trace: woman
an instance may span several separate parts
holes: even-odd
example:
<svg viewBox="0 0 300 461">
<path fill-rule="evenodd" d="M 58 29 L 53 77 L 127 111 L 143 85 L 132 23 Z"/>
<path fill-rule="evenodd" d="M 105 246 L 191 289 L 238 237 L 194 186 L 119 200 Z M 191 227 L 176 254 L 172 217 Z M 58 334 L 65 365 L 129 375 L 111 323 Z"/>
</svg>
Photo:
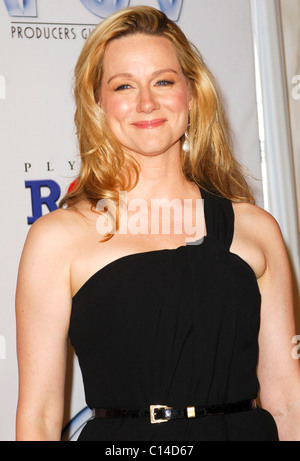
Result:
<svg viewBox="0 0 300 461">
<path fill-rule="evenodd" d="M 265 211 L 255 206 L 240 167 L 230 150 L 227 124 L 212 76 L 198 53 L 175 24 L 162 13 L 149 7 L 137 7 L 120 11 L 101 23 L 87 40 L 77 64 L 75 94 L 77 107 L 75 119 L 81 155 L 81 170 L 74 189 L 61 201 L 61 208 L 37 220 L 29 232 L 20 263 L 16 300 L 20 386 L 17 420 L 17 440 L 59 440 L 63 416 L 67 339 L 69 333 L 82 369 L 87 403 L 94 411 L 94 417 L 83 430 L 78 440 L 279 440 L 300 440 L 300 391 L 299 362 L 292 358 L 292 338 L 295 334 L 290 268 L 282 237 L 276 221 Z M 165 219 L 153 210 L 158 199 L 163 199 L 162 212 L 170 211 L 169 229 L 165 230 Z M 255 404 L 260 382 L 261 409 Z"/>
</svg>

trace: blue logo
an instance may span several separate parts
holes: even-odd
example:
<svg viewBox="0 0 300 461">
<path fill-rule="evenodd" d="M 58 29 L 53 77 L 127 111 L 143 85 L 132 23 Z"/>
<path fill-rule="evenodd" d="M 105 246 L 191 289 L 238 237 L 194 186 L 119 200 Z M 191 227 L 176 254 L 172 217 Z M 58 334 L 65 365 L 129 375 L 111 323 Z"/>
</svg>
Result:
<svg viewBox="0 0 300 461">
<path fill-rule="evenodd" d="M 81 4 L 94 15 L 101 18 L 106 18 L 111 14 L 121 9 L 127 8 L 130 4 L 130 0 L 80 0 Z M 11 17 L 38 17 L 37 4 L 37 0 L 4 0 L 8 12 Z M 179 20 L 184 0 L 157 0 L 159 9 L 167 15 L 171 20 L 175 21 Z"/>
<path fill-rule="evenodd" d="M 88 9 L 91 13 L 99 17 L 104 18 L 108 17 L 111 14 L 121 9 L 129 7 L 130 0 L 80 0 L 84 7 Z"/>
<path fill-rule="evenodd" d="M 61 441 L 77 441 L 81 431 L 88 421 L 92 419 L 92 410 L 88 407 L 86 407 L 76 415 L 65 427 L 62 432 Z"/>
<path fill-rule="evenodd" d="M 52 180 L 33 180 L 29 181 L 25 181 L 25 187 L 31 190 L 32 216 L 28 217 L 27 221 L 29 225 L 34 223 L 38 218 L 42 216 L 42 205 L 46 205 L 50 212 L 56 210 L 57 206 L 56 201 L 59 199 L 61 192 L 60 186 L 56 182 Z M 42 196 L 42 188 L 47 188 L 49 192 L 47 196 Z"/>
<path fill-rule="evenodd" d="M 161 11 L 165 13 L 169 18 L 175 22 L 179 20 L 184 0 L 158 0 L 159 7 Z"/>
<path fill-rule="evenodd" d="M 111 14 L 130 5 L 130 0 L 80 0 L 81 2 L 90 12 L 99 17 L 104 18 L 108 17 Z M 165 13 L 170 19 L 174 21 L 178 21 L 182 8 L 183 0 L 158 0 L 158 5 L 161 11 Z"/>
<path fill-rule="evenodd" d="M 37 17 L 37 0 L 4 0 L 7 10 L 10 16 L 15 17 Z"/>
</svg>

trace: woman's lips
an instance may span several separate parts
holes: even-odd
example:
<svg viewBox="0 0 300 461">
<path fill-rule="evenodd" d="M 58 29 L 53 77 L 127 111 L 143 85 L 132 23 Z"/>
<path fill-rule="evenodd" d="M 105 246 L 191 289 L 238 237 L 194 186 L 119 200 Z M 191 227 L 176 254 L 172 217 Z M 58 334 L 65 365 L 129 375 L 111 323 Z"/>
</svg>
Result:
<svg viewBox="0 0 300 461">
<path fill-rule="evenodd" d="M 147 121 L 143 121 L 132 123 L 132 125 L 140 129 L 152 129 L 160 126 L 164 124 L 167 120 L 168 119 L 155 119 L 153 120 Z"/>
</svg>

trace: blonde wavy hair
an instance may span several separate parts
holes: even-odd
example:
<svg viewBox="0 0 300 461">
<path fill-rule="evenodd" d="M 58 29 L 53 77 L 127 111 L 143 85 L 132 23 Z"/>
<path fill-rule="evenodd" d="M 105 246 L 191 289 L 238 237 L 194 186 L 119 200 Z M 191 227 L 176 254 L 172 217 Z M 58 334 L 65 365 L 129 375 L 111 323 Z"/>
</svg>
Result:
<svg viewBox="0 0 300 461">
<path fill-rule="evenodd" d="M 170 40 L 173 44 L 183 71 L 192 91 L 192 97 L 189 126 L 190 152 L 186 153 L 182 149 L 181 158 L 182 171 L 188 181 L 192 181 L 215 194 L 237 202 L 255 202 L 245 178 L 246 170 L 236 159 L 232 151 L 229 126 L 215 80 L 196 47 L 190 42 L 178 26 L 162 12 L 148 6 L 137 6 L 118 11 L 100 23 L 93 31 L 87 40 L 79 57 L 75 70 L 75 84 L 74 93 L 76 105 L 75 122 L 81 158 L 81 168 L 74 187 L 60 202 L 59 206 L 76 206 L 82 200 L 88 200 L 94 211 L 99 199 L 110 199 L 114 201 L 117 212 L 116 229 L 119 229 L 119 191 L 131 190 L 137 184 L 140 168 L 138 163 L 120 144 L 109 128 L 104 113 L 98 105 L 103 69 L 103 58 L 107 45 L 113 40 L 133 34 L 144 34 L 164 37 Z M 104 240 L 111 238 L 114 234 L 108 234 Z"/>
</svg>

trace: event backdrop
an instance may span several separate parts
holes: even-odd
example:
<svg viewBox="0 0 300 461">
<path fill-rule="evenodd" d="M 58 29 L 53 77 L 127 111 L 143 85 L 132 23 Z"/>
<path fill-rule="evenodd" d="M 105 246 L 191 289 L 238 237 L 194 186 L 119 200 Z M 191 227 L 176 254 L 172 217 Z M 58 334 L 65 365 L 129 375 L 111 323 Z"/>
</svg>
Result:
<svg viewBox="0 0 300 461">
<path fill-rule="evenodd" d="M 58 201 L 78 172 L 79 162 L 73 121 L 74 107 L 72 93 L 73 71 L 80 50 L 93 27 L 112 12 L 124 7 L 143 4 L 160 8 L 184 30 L 190 40 L 196 44 L 219 81 L 232 126 L 236 155 L 255 179 L 251 181 L 258 205 L 263 206 L 255 87 L 254 64 L 249 0 L 153 0 L 147 1 L 117 0 L 0 0 L 0 131 L 1 193 L 1 264 L 0 347 L 0 440 L 15 440 L 15 416 L 18 388 L 18 376 L 16 352 L 14 300 L 18 266 L 23 245 L 30 225 L 42 215 L 56 209 Z M 66 395 L 66 407 L 65 424 L 86 407 L 77 359 L 70 353 Z M 76 424 L 80 425 L 89 414 L 85 413 L 77 417 Z"/>
</svg>

